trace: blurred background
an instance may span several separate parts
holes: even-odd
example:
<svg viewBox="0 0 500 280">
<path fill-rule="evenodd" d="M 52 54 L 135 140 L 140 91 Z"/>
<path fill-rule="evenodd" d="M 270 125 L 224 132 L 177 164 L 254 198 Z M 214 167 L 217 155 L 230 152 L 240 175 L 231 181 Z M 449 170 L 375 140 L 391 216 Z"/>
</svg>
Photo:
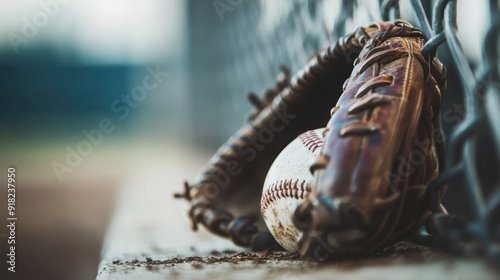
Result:
<svg viewBox="0 0 500 280">
<path fill-rule="evenodd" d="M 24 0 L 18 1 L 0 0 L 0 166 L 1 222 L 6 219 L 6 176 L 8 166 L 17 168 L 18 268 L 31 279 L 93 279 L 96 273 L 103 237 L 112 215 L 117 191 L 134 170 L 131 166 L 154 164 L 161 166 L 163 161 L 174 161 L 183 154 L 170 152 L 188 150 L 199 158 L 206 159 L 244 122 L 251 111 L 246 95 L 250 90 L 261 94 L 265 88 L 273 86 L 280 65 L 286 65 L 295 73 L 315 51 L 335 41 L 336 19 L 345 15 L 340 0 L 321 1 L 289 0 L 142 0 Z M 487 24 L 487 1 L 459 1 L 460 34 L 468 57 L 473 66 L 479 64 L 481 43 Z M 448 135 L 463 117 L 461 87 L 453 67 L 449 67 L 449 87 L 445 95 L 445 129 Z M 380 19 L 378 0 L 370 0 L 358 5 L 351 19 L 344 22 L 347 31 Z M 459 202 L 462 196 L 458 187 L 449 191 L 448 204 L 467 213 L 467 204 Z M 498 165 L 484 164 L 480 170 L 492 183 L 498 174 Z M 403 19 L 416 23 L 407 1 L 402 1 Z M 449 66 L 448 49 L 444 45 L 439 51 L 443 61 Z M 6 250 L 5 228 L 0 227 L 0 248 Z M 189 167 L 193 179 L 201 165 L 198 160 Z M 492 148 L 491 135 L 485 133 L 480 140 Z M 182 182 L 175 181 L 170 188 L 181 190 Z M 422 1 L 429 12 L 432 1 Z M 488 155 L 492 150 L 484 149 L 479 155 Z"/>
</svg>

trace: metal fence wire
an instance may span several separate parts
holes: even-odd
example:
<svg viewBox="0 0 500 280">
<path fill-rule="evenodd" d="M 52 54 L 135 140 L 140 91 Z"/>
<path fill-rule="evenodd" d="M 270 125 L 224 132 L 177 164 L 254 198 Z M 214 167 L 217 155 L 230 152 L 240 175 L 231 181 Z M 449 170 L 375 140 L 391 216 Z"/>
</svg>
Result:
<svg viewBox="0 0 500 280">
<path fill-rule="evenodd" d="M 423 56 L 429 59 L 436 55 L 439 47 L 439 56 L 448 69 L 448 89 L 446 93 L 443 111 L 453 103 L 463 105 L 463 112 L 457 126 L 444 128 L 447 135 L 444 171 L 428 186 L 428 196 L 432 206 L 433 214 L 429 220 L 427 230 L 431 235 L 423 232 L 419 240 L 456 254 L 488 256 L 492 260 L 500 262 L 500 102 L 499 50 L 500 14 L 498 0 L 488 0 L 489 21 L 483 41 L 482 58 L 476 66 L 470 64 L 462 47 L 457 29 L 457 0 L 384 0 L 362 1 L 352 0 L 324 1 L 272 1 L 262 0 L 258 1 L 243 1 L 241 10 L 236 7 L 220 19 L 205 11 L 212 8 L 210 1 L 194 1 L 190 7 L 190 14 L 196 17 L 193 26 L 201 26 L 193 34 L 190 45 L 193 59 L 198 65 L 192 69 L 192 75 L 199 81 L 193 85 L 194 105 L 197 109 L 193 119 L 201 119 L 209 113 L 225 125 L 213 127 L 206 123 L 193 123 L 199 131 L 207 130 L 206 135 L 220 135 L 216 142 L 223 140 L 244 122 L 245 115 L 240 111 L 250 109 L 241 92 L 263 89 L 272 83 L 280 64 L 287 65 L 294 72 L 300 68 L 310 55 L 322 47 L 327 46 L 343 35 L 353 30 L 360 21 L 367 25 L 372 21 L 402 19 L 411 22 L 421 29 L 427 42 L 422 50 Z M 439 204 L 438 193 L 444 187 L 448 188 L 444 203 L 449 213 Z M 220 112 L 206 112 L 212 103 Z M 210 57 L 200 56 L 202 49 L 211 53 Z M 215 40 L 204 38 L 210 34 Z M 223 49 L 217 42 L 225 42 Z M 362 9 L 368 15 L 362 18 Z M 227 101 L 231 104 L 215 104 Z M 213 73 L 209 78 L 205 73 Z"/>
</svg>

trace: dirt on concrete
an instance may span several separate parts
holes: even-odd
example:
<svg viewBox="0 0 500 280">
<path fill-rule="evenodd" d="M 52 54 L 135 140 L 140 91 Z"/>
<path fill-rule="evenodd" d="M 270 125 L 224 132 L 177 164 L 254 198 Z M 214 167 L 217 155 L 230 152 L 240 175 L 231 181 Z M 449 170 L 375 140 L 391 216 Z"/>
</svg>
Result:
<svg viewBox="0 0 500 280">
<path fill-rule="evenodd" d="M 126 261 L 116 260 L 112 262 L 113 265 L 122 266 L 132 266 L 136 267 L 158 265 L 174 266 L 180 264 L 193 264 L 193 268 L 201 268 L 203 264 L 219 264 L 223 263 L 234 264 L 238 264 L 244 262 L 248 262 L 256 264 L 260 264 L 280 262 L 304 262 L 296 252 L 237 252 L 229 250 L 220 251 L 212 250 L 209 256 L 204 257 L 198 256 L 180 257 L 158 260 L 147 257 L 142 260 L 135 259 Z M 388 262 L 397 259 L 405 262 L 420 261 L 427 259 L 431 255 L 431 251 L 426 247 L 405 242 L 401 242 L 362 259 L 356 259 L 356 263 L 351 260 L 339 261 L 334 262 L 347 268 L 351 265 L 359 266 L 361 262 L 374 264 Z M 333 262 L 325 262 L 326 265 Z M 310 264 L 318 264 L 320 263 L 308 263 Z"/>
</svg>

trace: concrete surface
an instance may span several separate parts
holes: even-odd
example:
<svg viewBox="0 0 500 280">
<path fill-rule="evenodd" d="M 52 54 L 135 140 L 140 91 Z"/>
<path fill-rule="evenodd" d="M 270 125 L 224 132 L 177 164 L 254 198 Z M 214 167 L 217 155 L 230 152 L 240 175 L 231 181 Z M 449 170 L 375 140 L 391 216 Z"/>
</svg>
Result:
<svg viewBox="0 0 500 280">
<path fill-rule="evenodd" d="M 182 146 L 172 146 L 164 151 L 152 153 L 141 153 L 141 157 L 136 160 L 136 165 L 131 167 L 127 184 L 123 185 L 115 213 L 108 231 L 96 280 L 127 279 L 318 279 L 421 279 L 451 280 L 466 279 L 483 280 L 500 278 L 489 266 L 480 260 L 455 259 L 441 253 L 432 252 L 426 248 L 405 243 L 394 246 L 374 256 L 359 260 L 348 260 L 324 264 L 304 262 L 294 253 L 253 253 L 234 246 L 229 241 L 210 235 L 202 229 L 197 232 L 191 231 L 186 212 L 187 202 L 173 199 L 172 194 L 182 189 L 182 182 L 187 178 L 192 180 L 201 166 L 208 160 L 209 154 L 199 152 Z"/>
</svg>

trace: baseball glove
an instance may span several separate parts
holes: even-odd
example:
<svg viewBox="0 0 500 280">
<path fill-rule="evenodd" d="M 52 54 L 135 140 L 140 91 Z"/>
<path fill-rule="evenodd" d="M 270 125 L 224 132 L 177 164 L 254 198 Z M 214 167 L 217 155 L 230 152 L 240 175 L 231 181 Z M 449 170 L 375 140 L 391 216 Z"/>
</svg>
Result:
<svg viewBox="0 0 500 280">
<path fill-rule="evenodd" d="M 431 61 L 426 61 L 421 53 L 424 42 L 422 32 L 403 21 L 397 21 L 375 33 L 367 42 L 354 63 L 354 69 L 344 85 L 344 92 L 332 110 L 332 117 L 328 123 L 323 147 L 320 155 L 311 170 L 315 176 L 315 193 L 312 197 L 297 208 L 295 215 L 296 226 L 305 233 L 299 243 L 299 250 L 303 256 L 319 259 L 342 257 L 369 253 L 379 248 L 401 240 L 414 232 L 430 214 L 430 206 L 426 198 L 427 185 L 438 176 L 443 163 L 443 138 L 440 119 L 441 95 L 445 88 L 445 67 L 435 58 Z"/>
<path fill-rule="evenodd" d="M 413 148 L 412 139 L 424 139 L 439 127 L 440 91 L 444 85 L 441 79 L 437 83 L 435 77 L 443 77 L 442 66 L 436 61 L 429 65 L 421 56 L 415 60 L 423 42 L 421 33 L 405 22 L 383 22 L 361 28 L 340 38 L 335 45 L 314 54 L 307 64 L 289 80 L 287 69 L 278 78 L 275 88 L 266 91 L 264 102 L 252 94 L 250 100 L 256 108 L 248 122 L 222 145 L 192 184 L 185 183 L 184 193 L 175 195 L 190 201 L 189 215 L 196 230 L 199 223 L 212 233 L 231 239 L 237 245 L 255 250 L 282 249 L 265 227 L 259 213 L 261 191 L 267 171 L 276 157 L 285 146 L 303 132 L 328 125 L 329 129 L 327 143 L 319 162 L 312 167 L 317 176 L 318 189 L 314 200 L 305 202 L 296 212 L 296 223 L 304 233 L 300 246 L 303 255 L 309 255 L 315 244 L 316 236 L 323 236 L 338 228 L 349 230 L 360 221 L 363 230 L 380 225 L 375 243 L 386 244 L 401 237 L 421 221 L 408 221 L 413 217 L 423 218 L 426 207 L 422 197 L 426 183 L 436 175 L 438 153 L 433 140 L 426 149 L 425 162 L 416 171 L 393 184 L 383 185 L 381 179 L 388 172 L 392 172 L 398 155 L 408 156 Z M 349 209 L 363 209 L 346 217 L 336 207 L 338 199 L 355 202 Z M 352 62 L 362 50 L 361 58 L 355 60 L 354 74 L 347 81 L 344 95 L 342 86 L 353 68 Z M 352 222 L 336 222 L 339 215 L 344 218 L 353 218 Z M 375 98 L 367 99 L 383 86 L 385 90 L 379 91 Z M 381 160 L 378 153 L 385 153 L 387 162 Z M 331 120 L 330 111 L 333 106 L 337 111 Z M 341 174 L 353 180 L 342 179 L 334 174 Z M 372 80 L 368 72 L 382 78 Z M 411 42 L 410 49 L 403 42 Z M 411 65 L 403 63 L 411 58 Z M 341 94 L 338 107 L 334 107 Z M 368 169 L 377 164 L 376 169 Z M 361 125 L 365 119 L 366 127 Z M 386 235 L 391 238 L 382 240 Z"/>
</svg>

